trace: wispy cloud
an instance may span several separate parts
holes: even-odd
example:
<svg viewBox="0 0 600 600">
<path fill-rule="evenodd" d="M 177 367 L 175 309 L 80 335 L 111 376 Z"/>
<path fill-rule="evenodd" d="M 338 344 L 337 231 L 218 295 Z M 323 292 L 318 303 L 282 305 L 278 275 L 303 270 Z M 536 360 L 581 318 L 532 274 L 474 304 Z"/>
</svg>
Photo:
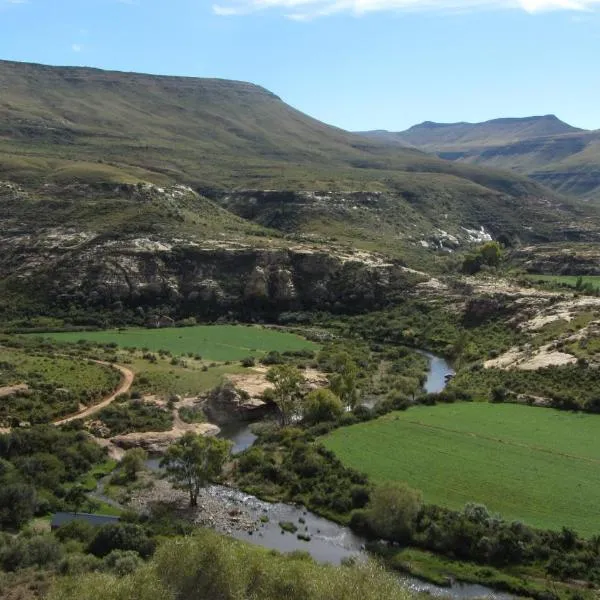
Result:
<svg viewBox="0 0 600 600">
<path fill-rule="evenodd" d="M 72 44 L 71 48 L 73 52 L 79 53 L 80 52 L 83 50 L 83 46 L 80 44 L 74 43 L 76 44 Z"/>
<path fill-rule="evenodd" d="M 227 0 L 212 7 L 215 14 L 223 16 L 241 15 L 259 11 L 278 10 L 287 17 L 296 20 L 303 20 L 340 13 L 348 13 L 359 15 L 376 12 L 392 11 L 401 12 L 457 12 L 491 10 L 520 10 L 533 14 L 550 11 L 593 11 L 600 6 L 600 0 Z"/>
</svg>

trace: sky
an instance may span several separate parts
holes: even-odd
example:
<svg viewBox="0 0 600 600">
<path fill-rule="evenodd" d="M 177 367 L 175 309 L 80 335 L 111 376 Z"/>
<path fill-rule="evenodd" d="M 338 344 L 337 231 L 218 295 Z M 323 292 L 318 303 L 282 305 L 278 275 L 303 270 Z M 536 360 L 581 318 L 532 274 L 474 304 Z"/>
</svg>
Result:
<svg viewBox="0 0 600 600">
<path fill-rule="evenodd" d="M 59 65 L 78 65 L 128 71 L 243 80 L 262 85 L 299 110 L 328 123 L 349 130 L 389 129 L 399 131 L 426 120 L 439 122 L 480 121 L 494 118 L 552 114 L 578 127 L 600 130 L 600 0 L 0 0 L 0 59 Z"/>
</svg>

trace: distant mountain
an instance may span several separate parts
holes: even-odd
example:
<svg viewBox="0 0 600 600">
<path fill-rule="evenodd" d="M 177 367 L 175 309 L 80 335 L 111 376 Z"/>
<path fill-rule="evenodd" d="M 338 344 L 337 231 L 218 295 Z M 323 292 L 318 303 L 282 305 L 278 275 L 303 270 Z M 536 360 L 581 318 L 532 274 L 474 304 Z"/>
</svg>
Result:
<svg viewBox="0 0 600 600">
<path fill-rule="evenodd" d="M 588 131 L 570 126 L 553 115 L 497 119 L 481 123 L 453 123 L 447 124 L 426 122 L 402 132 L 373 131 L 361 132 L 364 137 L 386 143 L 392 146 L 419 149 L 449 160 L 511 170 L 525 175 L 560 192 L 600 202 L 600 131 Z"/>
<path fill-rule="evenodd" d="M 365 135 L 378 139 L 384 139 L 423 149 L 434 149 L 437 153 L 440 149 L 451 150 L 457 147 L 472 146 L 478 147 L 500 145 L 537 137 L 550 136 L 582 132 L 583 130 L 570 126 L 553 115 L 537 116 L 538 117 L 496 119 L 481 123 L 437 123 L 429 121 L 412 127 L 404 132 L 396 133 L 383 131 L 361 132 Z"/>
</svg>

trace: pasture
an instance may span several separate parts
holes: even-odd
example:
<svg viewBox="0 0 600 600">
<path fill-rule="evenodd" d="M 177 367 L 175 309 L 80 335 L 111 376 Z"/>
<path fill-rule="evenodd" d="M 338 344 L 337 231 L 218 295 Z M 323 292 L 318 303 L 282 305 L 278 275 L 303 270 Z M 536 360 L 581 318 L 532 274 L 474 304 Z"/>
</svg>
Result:
<svg viewBox="0 0 600 600">
<path fill-rule="evenodd" d="M 588 536 L 600 533 L 597 500 L 600 495 L 600 416 L 565 412 L 508 404 L 462 403 L 429 407 L 415 407 L 400 413 L 396 412 L 376 420 L 336 430 L 321 439 L 346 465 L 366 473 L 376 482 L 391 480 L 404 481 L 423 492 L 424 502 L 459 509 L 469 502 L 481 503 L 508 520 L 518 520 L 539 528 L 556 529 L 566 526 Z"/>
<path fill-rule="evenodd" d="M 0 388 L 4 388 L 4 392 L 0 395 L 0 426 L 8 424 L 14 419 L 28 421 L 32 423 L 46 423 L 52 420 L 75 412 L 81 404 L 89 406 L 108 394 L 119 384 L 120 376 L 118 372 L 109 368 L 78 358 L 37 353 L 23 349 L 7 348 L 1 347 L 0 352 Z M 27 385 L 28 390 L 11 393 L 10 386 Z"/>
<path fill-rule="evenodd" d="M 85 340 L 100 344 L 114 343 L 123 348 L 131 347 L 153 351 L 165 350 L 178 355 L 189 354 L 200 355 L 203 359 L 217 361 L 240 360 L 249 356 L 260 356 L 270 351 L 318 350 L 318 345 L 294 334 L 256 326 L 226 325 L 204 325 L 200 326 L 156 329 L 137 328 L 133 329 L 80 332 L 69 332 L 49 333 L 44 336 L 64 342 L 74 342 Z"/>
<path fill-rule="evenodd" d="M 595 289 L 600 289 L 600 276 L 593 276 L 561 275 L 551 275 L 531 274 L 526 276 L 526 278 L 533 282 L 540 283 L 544 283 L 576 288 L 578 284 L 578 280 L 581 279 L 580 287 L 587 286 L 591 287 Z"/>
</svg>

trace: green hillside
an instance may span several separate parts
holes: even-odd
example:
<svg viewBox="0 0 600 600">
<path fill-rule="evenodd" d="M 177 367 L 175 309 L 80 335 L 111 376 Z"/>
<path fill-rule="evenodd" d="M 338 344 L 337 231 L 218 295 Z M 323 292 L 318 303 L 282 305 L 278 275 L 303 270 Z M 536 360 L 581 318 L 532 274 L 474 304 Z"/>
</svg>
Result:
<svg viewBox="0 0 600 600">
<path fill-rule="evenodd" d="M 224 80 L 158 76 L 71 67 L 55 67 L 0 61 L 0 86 L 3 92 L 0 108 L 0 173 L 6 178 L 27 182 L 115 181 L 130 182 L 145 180 L 160 184 L 176 181 L 209 189 L 376 189 L 389 189 L 391 184 L 406 182 L 406 173 L 433 173 L 453 178 L 444 182 L 452 190 L 458 177 L 502 193 L 543 196 L 548 192 L 519 177 L 453 164 L 410 149 L 397 149 L 327 125 L 298 112 L 269 91 L 251 84 Z"/>
</svg>

